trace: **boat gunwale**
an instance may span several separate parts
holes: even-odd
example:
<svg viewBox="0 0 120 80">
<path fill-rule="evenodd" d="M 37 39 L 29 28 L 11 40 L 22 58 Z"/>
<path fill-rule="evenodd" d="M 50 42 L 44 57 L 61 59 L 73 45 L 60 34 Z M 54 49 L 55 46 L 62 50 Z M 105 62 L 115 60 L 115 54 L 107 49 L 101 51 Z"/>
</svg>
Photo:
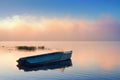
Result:
<svg viewBox="0 0 120 80">
<path fill-rule="evenodd" d="M 31 58 L 35 58 L 39 56 L 39 57 L 42 56 L 47 56 L 55 54 L 63 54 L 65 52 L 52 52 L 54 53 L 50 53 L 37 55 L 25 57 L 19 59 L 19 60 L 23 59 L 21 60 Z"/>
</svg>

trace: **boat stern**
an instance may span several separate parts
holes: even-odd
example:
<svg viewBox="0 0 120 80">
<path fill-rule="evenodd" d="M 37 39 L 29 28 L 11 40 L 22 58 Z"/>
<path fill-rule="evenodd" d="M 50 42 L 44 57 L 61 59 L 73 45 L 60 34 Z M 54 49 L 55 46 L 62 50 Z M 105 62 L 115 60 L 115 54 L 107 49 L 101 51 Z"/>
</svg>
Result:
<svg viewBox="0 0 120 80">
<path fill-rule="evenodd" d="M 72 51 L 65 51 L 62 56 L 61 59 L 62 60 L 66 60 L 70 59 L 72 55 Z"/>
</svg>

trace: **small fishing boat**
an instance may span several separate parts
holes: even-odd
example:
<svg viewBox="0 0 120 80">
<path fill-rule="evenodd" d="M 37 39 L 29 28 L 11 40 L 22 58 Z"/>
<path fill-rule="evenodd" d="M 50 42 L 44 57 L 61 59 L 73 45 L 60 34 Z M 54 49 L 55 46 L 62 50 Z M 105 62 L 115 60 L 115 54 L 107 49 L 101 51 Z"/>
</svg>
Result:
<svg viewBox="0 0 120 80">
<path fill-rule="evenodd" d="M 66 51 L 64 52 L 54 52 L 45 54 L 32 56 L 20 58 L 19 60 L 16 61 L 21 65 L 30 66 L 42 65 L 40 66 L 44 65 L 43 66 L 51 63 L 56 62 L 67 60 L 69 60 L 70 59 L 72 55 L 72 51 Z"/>
</svg>

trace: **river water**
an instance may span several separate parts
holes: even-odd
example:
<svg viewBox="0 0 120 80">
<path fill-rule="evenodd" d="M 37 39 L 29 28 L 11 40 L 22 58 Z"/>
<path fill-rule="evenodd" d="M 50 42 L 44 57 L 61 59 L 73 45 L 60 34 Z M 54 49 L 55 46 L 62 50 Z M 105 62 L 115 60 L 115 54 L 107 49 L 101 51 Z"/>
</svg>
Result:
<svg viewBox="0 0 120 80">
<path fill-rule="evenodd" d="M 0 42 L 0 80 L 43 80 L 120 80 L 120 42 L 98 41 L 55 41 L 3 41 L 5 42 Z M 46 68 L 41 68 L 23 69 L 19 69 L 21 68 L 17 67 L 18 63 L 15 61 L 22 57 L 34 55 L 43 54 L 48 52 L 61 51 L 65 51 L 67 50 L 72 50 L 73 52 L 72 56 L 71 61 L 60 63 L 65 65 L 60 65 L 56 67 L 53 64 L 52 70 L 49 65 L 46 70 Z M 21 51 L 16 49 L 16 46 L 24 46 L 22 45 L 29 46 L 36 46 L 36 47 L 44 45 L 47 49 L 43 50 L 38 49 L 34 51 Z"/>
</svg>

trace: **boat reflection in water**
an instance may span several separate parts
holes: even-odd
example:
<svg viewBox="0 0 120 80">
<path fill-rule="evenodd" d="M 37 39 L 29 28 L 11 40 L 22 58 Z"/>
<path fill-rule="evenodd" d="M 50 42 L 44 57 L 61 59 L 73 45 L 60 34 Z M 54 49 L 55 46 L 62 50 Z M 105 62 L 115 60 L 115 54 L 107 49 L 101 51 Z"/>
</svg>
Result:
<svg viewBox="0 0 120 80">
<path fill-rule="evenodd" d="M 56 62 L 42 66 L 41 65 L 31 66 L 27 67 L 29 66 L 22 65 L 18 63 L 17 67 L 18 67 L 19 70 L 24 70 L 25 72 L 32 71 L 45 70 L 49 70 L 60 69 L 64 69 L 72 66 L 72 62 L 71 59 L 67 60 L 58 62 Z"/>
</svg>

